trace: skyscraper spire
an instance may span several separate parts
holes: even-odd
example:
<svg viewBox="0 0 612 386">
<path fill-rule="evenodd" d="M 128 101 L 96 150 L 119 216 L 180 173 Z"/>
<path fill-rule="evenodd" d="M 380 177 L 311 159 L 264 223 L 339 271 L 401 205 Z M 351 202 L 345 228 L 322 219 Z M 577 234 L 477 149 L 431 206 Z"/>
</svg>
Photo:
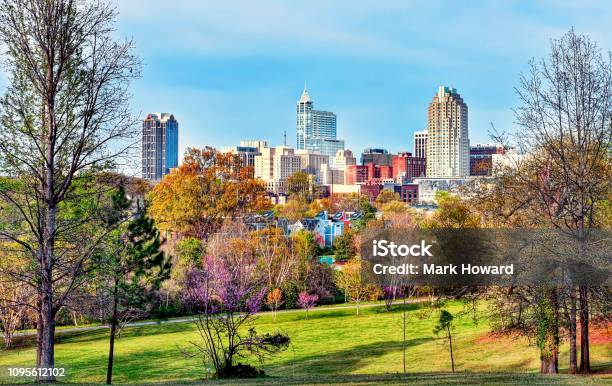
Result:
<svg viewBox="0 0 612 386">
<path fill-rule="evenodd" d="M 312 102 L 311 98 L 310 97 L 306 86 L 306 82 L 304 82 L 304 88 L 303 92 L 299 101 L 299 103 L 305 103 Z"/>
</svg>

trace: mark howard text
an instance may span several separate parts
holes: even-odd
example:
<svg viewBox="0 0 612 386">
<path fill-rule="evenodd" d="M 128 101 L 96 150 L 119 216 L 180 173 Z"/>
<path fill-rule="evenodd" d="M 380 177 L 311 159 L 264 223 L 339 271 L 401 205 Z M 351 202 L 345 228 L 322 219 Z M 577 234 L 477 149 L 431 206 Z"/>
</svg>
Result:
<svg viewBox="0 0 612 386">
<path fill-rule="evenodd" d="M 461 264 L 461 266 L 451 264 L 444 265 L 428 264 L 422 264 L 421 266 L 413 264 L 385 265 L 378 263 L 372 266 L 374 274 L 381 275 L 444 275 L 514 275 L 514 264 L 504 265 L 481 265 Z"/>
</svg>

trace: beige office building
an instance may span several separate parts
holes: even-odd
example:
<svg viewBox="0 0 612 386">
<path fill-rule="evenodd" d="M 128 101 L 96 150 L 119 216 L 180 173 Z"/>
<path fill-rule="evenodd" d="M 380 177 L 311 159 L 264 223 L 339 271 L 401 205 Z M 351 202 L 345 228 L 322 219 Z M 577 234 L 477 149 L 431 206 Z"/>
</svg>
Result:
<svg viewBox="0 0 612 386">
<path fill-rule="evenodd" d="M 470 152 L 468 133 L 468 107 L 455 88 L 441 86 L 429 106 L 428 113 L 427 148 L 427 168 L 426 172 L 427 178 L 469 177 L 469 150 Z"/>
</svg>

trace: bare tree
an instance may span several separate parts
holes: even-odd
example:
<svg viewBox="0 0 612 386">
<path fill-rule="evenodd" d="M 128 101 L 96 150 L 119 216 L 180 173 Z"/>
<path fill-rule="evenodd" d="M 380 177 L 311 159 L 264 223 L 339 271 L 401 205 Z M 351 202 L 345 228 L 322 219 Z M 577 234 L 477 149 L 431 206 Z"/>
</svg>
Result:
<svg viewBox="0 0 612 386">
<path fill-rule="evenodd" d="M 610 146 L 612 135 L 612 55 L 603 56 L 599 47 L 586 36 L 577 35 L 572 29 L 559 40 L 552 40 L 549 58 L 538 63 L 532 62 L 530 73 L 522 77 L 521 88 L 517 91 L 523 105 L 517 110 L 517 118 L 521 128 L 518 142 L 522 149 L 530 151 L 530 167 L 533 173 L 542 177 L 537 183 L 531 179 L 531 188 L 536 191 L 541 210 L 553 225 L 571 234 L 581 245 L 587 242 L 592 228 L 596 227 L 594 211 L 599 203 L 607 198 L 610 188 Z M 588 329 L 589 322 L 588 289 L 584 284 L 579 287 L 581 332 L 581 372 L 590 372 Z M 571 313 L 571 325 L 576 325 L 575 313 Z M 576 343 L 570 342 L 574 351 Z M 573 353 L 572 360 L 576 360 Z"/>
<path fill-rule="evenodd" d="M 114 42 L 112 35 L 116 10 L 104 1 L 60 0 L 11 0 L 0 4 L 0 39 L 8 50 L 4 60 L 10 83 L 5 95 L 0 102 L 0 173 L 14 182 L 0 185 L 0 198 L 19 215 L 12 227 L 2 228 L 0 234 L 14 241 L 33 262 L 28 281 L 37 291 L 39 348 L 38 367 L 53 368 L 55 364 L 54 351 L 55 316 L 74 290 L 82 284 L 94 246 L 104 237 L 104 233 L 82 231 L 96 220 L 98 200 L 90 200 L 94 210 L 79 212 L 71 205 L 82 200 L 89 200 L 94 172 L 110 167 L 133 146 L 134 120 L 130 110 L 128 84 L 140 74 L 140 60 L 132 54 L 133 42 Z M 19 228 L 16 223 L 26 223 L 25 229 Z"/>
<path fill-rule="evenodd" d="M 551 50 L 548 57 L 539 61 L 531 61 L 529 72 L 521 77 L 521 85 L 516 89 L 522 105 L 515 111 L 519 128 L 515 136 L 515 144 L 524 156 L 515 158 L 512 172 L 499 179 L 498 192 L 508 199 L 503 215 L 506 220 L 520 215 L 525 217 L 520 222 L 531 222 L 539 226 L 552 226 L 572 237 L 579 247 L 577 261 L 589 258 L 586 252 L 592 230 L 602 225 L 598 223 L 600 205 L 609 198 L 612 176 L 610 149 L 612 134 L 612 58 L 610 52 L 606 54 L 587 36 L 575 34 L 573 28 L 560 39 L 551 41 Z M 560 292 L 554 289 L 555 301 L 549 303 L 564 309 L 570 326 L 570 371 L 577 368 L 576 337 L 577 315 L 579 313 L 581 334 L 580 350 L 581 354 L 580 371 L 590 373 L 589 344 L 589 294 L 594 291 L 585 283 L 570 283 Z M 577 287 L 579 307 L 576 313 L 575 285 Z"/>
<path fill-rule="evenodd" d="M 263 272 L 269 292 L 266 298 L 266 304 L 272 309 L 274 321 L 276 319 L 276 312 L 283 302 L 281 289 L 290 277 L 297 264 L 297 257 L 293 250 L 292 244 L 292 240 L 284 235 L 280 229 L 276 228 L 268 228 L 253 233 L 255 247 L 255 251 L 258 261 L 258 265 Z"/>
</svg>

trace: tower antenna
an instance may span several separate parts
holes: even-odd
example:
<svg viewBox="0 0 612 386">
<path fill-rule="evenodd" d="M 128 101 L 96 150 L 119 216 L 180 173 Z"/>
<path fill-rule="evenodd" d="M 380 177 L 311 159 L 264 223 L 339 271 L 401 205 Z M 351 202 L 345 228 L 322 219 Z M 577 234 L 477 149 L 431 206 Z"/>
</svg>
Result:
<svg viewBox="0 0 612 386">
<path fill-rule="evenodd" d="M 287 146 L 287 132 L 285 129 L 284 134 L 284 146 Z"/>
</svg>

